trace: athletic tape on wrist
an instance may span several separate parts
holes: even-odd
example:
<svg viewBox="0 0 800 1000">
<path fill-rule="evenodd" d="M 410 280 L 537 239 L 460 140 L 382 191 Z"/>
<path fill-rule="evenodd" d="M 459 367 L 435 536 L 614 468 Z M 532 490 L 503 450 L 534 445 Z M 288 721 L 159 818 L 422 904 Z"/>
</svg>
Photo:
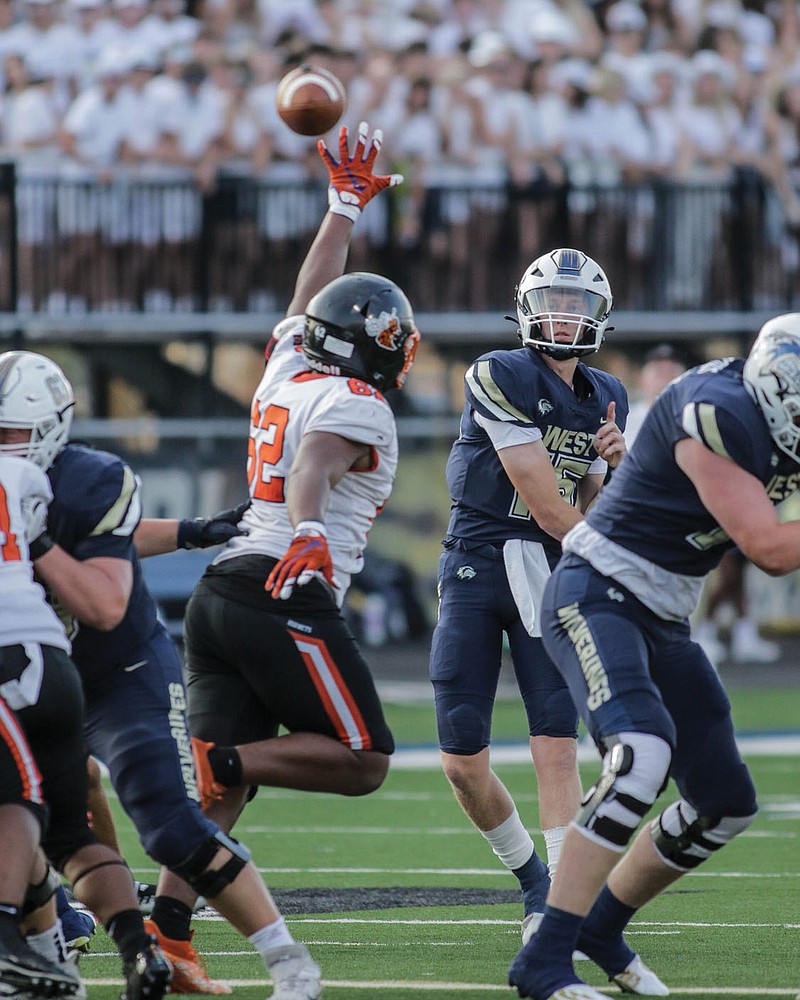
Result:
<svg viewBox="0 0 800 1000">
<path fill-rule="evenodd" d="M 327 531 L 324 523 L 318 520 L 310 519 L 299 522 L 295 527 L 294 536 L 312 534 L 327 537 Z"/>
</svg>

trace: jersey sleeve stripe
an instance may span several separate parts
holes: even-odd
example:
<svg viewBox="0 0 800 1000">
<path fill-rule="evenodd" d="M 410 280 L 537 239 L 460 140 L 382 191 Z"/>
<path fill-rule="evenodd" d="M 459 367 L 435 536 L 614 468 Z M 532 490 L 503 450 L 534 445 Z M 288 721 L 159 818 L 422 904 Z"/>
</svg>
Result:
<svg viewBox="0 0 800 1000">
<path fill-rule="evenodd" d="M 690 402 L 686 404 L 682 412 L 682 425 L 687 434 L 707 447 L 716 454 L 732 460 L 730 455 L 723 442 L 721 433 L 717 422 L 714 404 Z"/>
<path fill-rule="evenodd" d="M 489 361 L 477 361 L 468 371 L 466 375 L 466 380 L 476 400 L 500 420 L 516 420 L 525 423 L 533 423 L 530 417 L 520 411 L 508 401 L 497 384 L 492 378 Z"/>
<path fill-rule="evenodd" d="M 372 746 L 371 738 L 362 716 L 339 671 L 330 656 L 324 643 L 289 630 L 327 714 L 342 743 L 353 750 L 370 750 Z"/>
<path fill-rule="evenodd" d="M 122 490 L 116 500 L 88 536 L 93 537 L 109 532 L 118 535 L 127 536 L 132 534 L 141 516 L 141 504 L 139 492 L 139 481 L 128 466 L 124 467 Z"/>
<path fill-rule="evenodd" d="M 723 442 L 716 417 L 715 407 L 708 403 L 701 403 L 697 406 L 700 425 L 707 444 L 716 454 L 732 460 Z"/>
</svg>

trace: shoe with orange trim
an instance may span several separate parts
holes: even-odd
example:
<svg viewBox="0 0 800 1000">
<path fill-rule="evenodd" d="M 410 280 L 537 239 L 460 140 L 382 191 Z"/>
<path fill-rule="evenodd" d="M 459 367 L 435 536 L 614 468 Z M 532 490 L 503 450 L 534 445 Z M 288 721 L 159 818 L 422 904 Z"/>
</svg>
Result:
<svg viewBox="0 0 800 1000">
<path fill-rule="evenodd" d="M 197 781 L 198 790 L 201 801 L 201 807 L 205 810 L 213 801 L 222 799 L 226 787 L 214 780 L 213 772 L 208 757 L 208 752 L 216 746 L 213 742 L 205 742 L 195 737 L 191 737 L 192 752 Z"/>
<path fill-rule="evenodd" d="M 145 920 L 145 929 L 156 938 L 158 945 L 172 967 L 173 973 L 169 988 L 170 993 L 229 994 L 233 991 L 224 983 L 210 979 L 207 972 L 205 961 L 189 941 L 180 941 L 166 938 L 152 920 Z"/>
</svg>

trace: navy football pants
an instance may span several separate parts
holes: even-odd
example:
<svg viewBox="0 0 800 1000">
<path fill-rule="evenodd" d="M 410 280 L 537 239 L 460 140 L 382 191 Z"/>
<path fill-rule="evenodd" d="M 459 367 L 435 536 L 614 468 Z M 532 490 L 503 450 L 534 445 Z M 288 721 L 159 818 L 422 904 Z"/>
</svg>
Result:
<svg viewBox="0 0 800 1000">
<path fill-rule="evenodd" d="M 490 745 L 491 719 L 502 663 L 504 632 L 508 637 L 514 671 L 527 715 L 530 734 L 574 738 L 577 734 L 577 713 L 565 684 L 545 650 L 541 639 L 532 638 L 523 627 L 508 582 L 501 548 L 487 545 L 470 548 L 460 544 L 443 552 L 439 562 L 440 611 L 432 642 L 429 673 L 434 689 L 440 749 L 452 754 L 473 755 Z"/>
<path fill-rule="evenodd" d="M 544 592 L 543 615 L 545 645 L 569 685 L 574 700 L 595 742 L 602 748 L 618 732 L 632 731 L 658 736 L 674 748 L 670 773 L 682 795 L 701 816 L 748 816 L 756 811 L 755 793 L 751 779 L 736 745 L 728 698 L 717 675 L 700 646 L 691 640 L 688 621 L 668 622 L 656 616 L 621 585 L 597 572 L 581 558 L 567 553 L 555 569 Z"/>
<path fill-rule="evenodd" d="M 169 867 L 179 864 L 199 845 L 217 832 L 218 827 L 203 815 L 199 804 L 186 719 L 186 698 L 180 658 L 173 643 L 160 625 L 148 642 L 131 651 L 124 665 L 116 668 L 103 677 L 94 677 L 86 685 L 86 738 L 88 750 L 109 767 L 111 782 L 125 811 L 132 820 L 145 850 L 154 860 Z"/>
</svg>

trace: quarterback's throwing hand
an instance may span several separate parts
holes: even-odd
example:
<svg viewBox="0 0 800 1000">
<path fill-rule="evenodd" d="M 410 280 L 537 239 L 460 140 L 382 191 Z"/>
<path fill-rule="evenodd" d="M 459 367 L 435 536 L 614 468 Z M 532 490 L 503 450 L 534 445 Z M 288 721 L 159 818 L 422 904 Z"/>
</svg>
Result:
<svg viewBox="0 0 800 1000">
<path fill-rule="evenodd" d="M 321 522 L 301 522 L 296 528 L 294 537 L 289 547 L 281 559 L 275 565 L 265 583 L 265 588 L 274 599 L 286 600 L 292 595 L 295 586 L 304 586 L 314 579 L 318 579 L 333 592 L 339 585 L 333 573 L 333 567 L 324 527 Z"/>
<path fill-rule="evenodd" d="M 339 135 L 339 161 L 335 159 L 322 139 L 318 141 L 317 148 L 328 169 L 330 180 L 328 191 L 329 210 L 335 214 L 342 215 L 355 222 L 368 201 L 385 188 L 400 184 L 403 180 L 402 174 L 376 175 L 372 171 L 383 141 L 383 131 L 376 128 L 368 145 L 368 124 L 361 121 L 354 151 L 351 156 L 349 151 L 347 126 L 342 126 Z"/>
</svg>

